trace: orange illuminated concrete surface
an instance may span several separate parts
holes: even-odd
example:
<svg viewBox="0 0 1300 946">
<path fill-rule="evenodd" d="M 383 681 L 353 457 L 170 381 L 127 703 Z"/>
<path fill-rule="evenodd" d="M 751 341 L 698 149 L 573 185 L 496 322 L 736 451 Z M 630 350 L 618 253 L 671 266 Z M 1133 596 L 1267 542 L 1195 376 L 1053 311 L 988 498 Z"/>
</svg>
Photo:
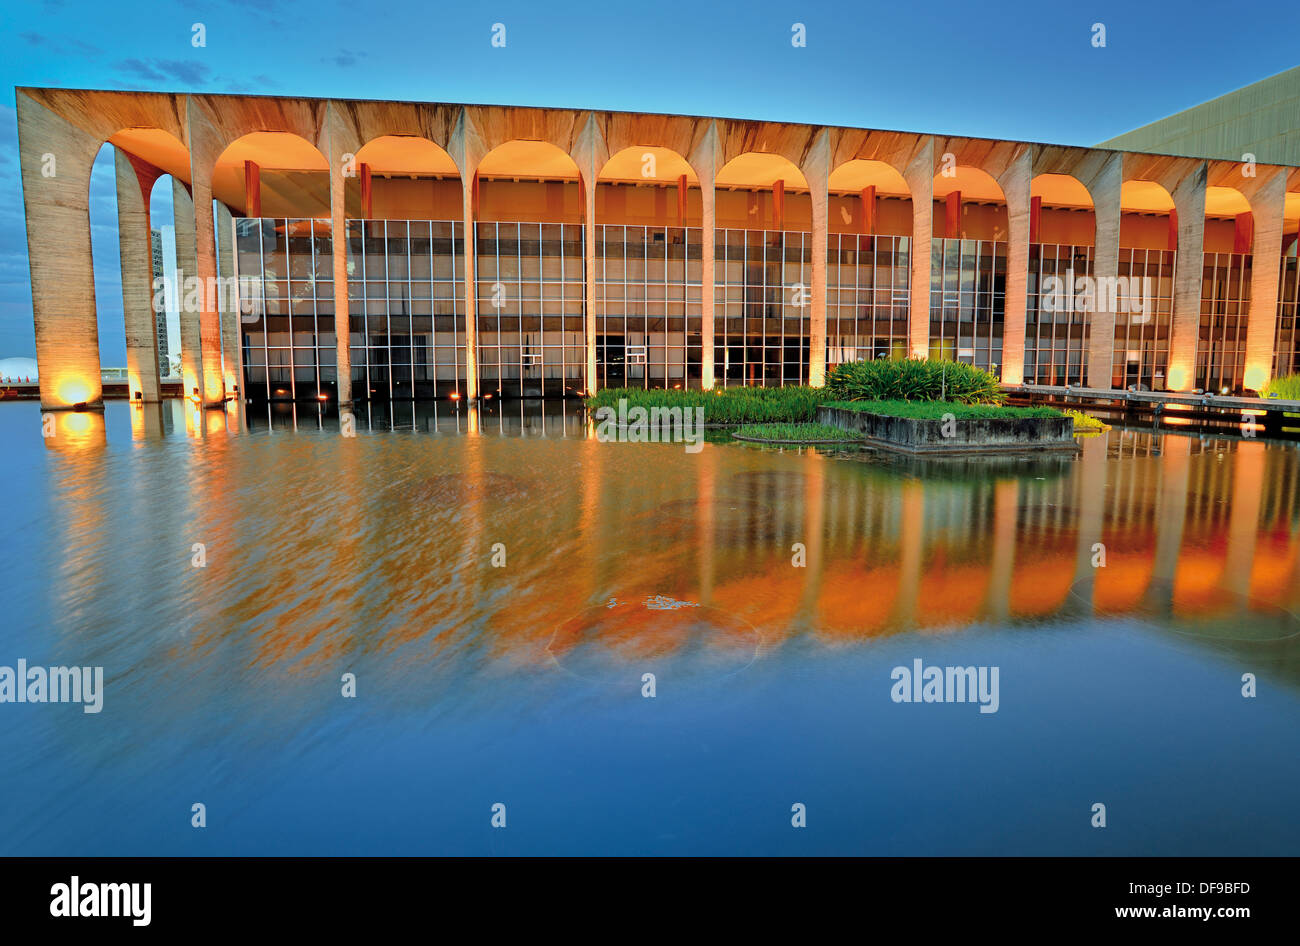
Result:
<svg viewBox="0 0 1300 946">
<path fill-rule="evenodd" d="M 314 270 L 316 332 L 307 386 L 296 360 L 284 386 L 273 381 L 267 357 L 246 365 L 250 352 L 273 349 L 270 322 L 254 337 L 235 306 L 206 294 L 180 312 L 184 395 L 209 407 L 248 393 L 349 402 L 375 394 L 374 372 L 353 362 L 364 349 L 388 346 L 384 366 L 410 356 L 412 340 L 368 337 L 365 320 L 377 311 L 362 291 L 350 240 L 355 222 L 436 221 L 451 226 L 455 284 L 447 302 L 455 357 L 428 360 L 449 379 L 439 395 L 472 398 L 503 391 L 499 378 L 546 374 L 565 393 L 593 392 L 615 370 L 625 383 L 711 388 L 718 384 L 822 383 L 833 364 L 870 356 L 952 357 L 985 366 L 1008 384 L 1035 383 L 1249 392 L 1300 366 L 1300 335 L 1295 326 L 1300 169 L 1290 166 L 909 132 L 674 115 L 433 103 L 19 88 L 16 99 L 42 407 L 97 406 L 102 398 L 89 216 L 90 169 L 105 142 L 115 150 L 130 398 L 147 402 L 161 397 L 151 273 L 149 196 L 155 182 L 170 174 L 175 199 L 177 268 L 206 282 L 232 279 L 241 220 L 314 221 L 328 255 Z M 562 340 L 550 342 L 546 303 L 524 300 L 509 332 L 485 297 L 503 277 L 480 278 L 485 226 L 562 225 L 572 248 Z M 632 332 L 632 306 L 610 289 L 611 229 L 644 231 L 647 243 L 682 247 L 681 311 L 670 306 Z M 1094 304 L 1089 287 L 1141 276 L 1153 301 L 1138 312 Z M 1070 281 L 1066 312 L 1048 307 L 1048 278 Z M 737 264 L 729 243 L 762 249 L 764 262 Z M 487 381 L 479 363 L 491 347 L 496 381 Z M 258 278 L 286 277 L 261 257 Z M 640 358 L 668 366 L 639 372 Z"/>
</svg>

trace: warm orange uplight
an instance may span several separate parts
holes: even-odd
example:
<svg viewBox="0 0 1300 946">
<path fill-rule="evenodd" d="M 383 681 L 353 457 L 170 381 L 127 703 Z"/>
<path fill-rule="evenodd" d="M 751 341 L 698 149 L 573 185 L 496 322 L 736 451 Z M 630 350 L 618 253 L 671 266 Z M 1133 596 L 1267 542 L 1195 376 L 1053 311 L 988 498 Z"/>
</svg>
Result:
<svg viewBox="0 0 1300 946">
<path fill-rule="evenodd" d="M 453 391 L 449 397 L 453 400 L 460 400 L 460 395 L 458 391 Z"/>
<path fill-rule="evenodd" d="M 1269 371 L 1264 365 L 1247 365 L 1244 375 L 1243 383 L 1245 388 L 1259 392 L 1269 379 Z"/>
<path fill-rule="evenodd" d="M 90 401 L 91 386 L 84 378 L 76 377 L 70 377 L 61 381 L 56 388 L 57 397 L 69 406 Z"/>
<path fill-rule="evenodd" d="M 44 442 L 48 448 L 59 450 L 79 449 L 105 444 L 105 424 L 103 415 L 95 411 L 81 412 L 57 411 L 52 413 L 42 415 L 43 423 L 48 423 L 48 418 L 53 418 L 54 426 L 52 434 L 45 437 Z"/>
<path fill-rule="evenodd" d="M 92 419 L 89 414 L 81 412 L 77 412 L 67 416 L 63 426 L 68 434 L 75 435 L 84 435 L 90 431 L 92 424 Z"/>
<path fill-rule="evenodd" d="M 1182 366 L 1170 366 L 1168 373 L 1168 385 L 1171 391 L 1182 391 L 1186 389 L 1188 385 L 1188 373 L 1186 368 Z"/>
</svg>

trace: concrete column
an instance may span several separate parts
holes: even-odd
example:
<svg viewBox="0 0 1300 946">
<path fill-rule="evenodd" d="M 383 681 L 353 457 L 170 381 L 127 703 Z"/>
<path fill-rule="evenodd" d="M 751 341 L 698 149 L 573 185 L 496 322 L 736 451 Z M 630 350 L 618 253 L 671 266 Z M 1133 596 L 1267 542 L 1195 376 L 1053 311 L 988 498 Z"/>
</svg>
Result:
<svg viewBox="0 0 1300 946">
<path fill-rule="evenodd" d="M 215 292 L 207 287 L 215 287 L 217 271 L 212 191 L 209 172 L 193 174 L 191 185 L 195 225 L 196 274 L 202 282 L 203 291 L 200 295 L 199 331 L 202 356 L 201 374 L 203 403 L 207 406 L 224 404 L 225 388 L 221 356 L 221 327 Z"/>
<path fill-rule="evenodd" d="M 475 169 L 462 167 L 462 209 L 464 237 L 463 277 L 465 290 L 465 336 L 466 398 L 471 401 L 478 397 L 477 338 L 476 316 L 477 312 L 476 289 L 475 218 L 477 209 L 474 202 L 474 185 Z"/>
<path fill-rule="evenodd" d="M 88 207 L 90 170 L 101 142 L 45 109 L 20 90 L 16 95 L 20 159 L 41 401 L 42 409 L 70 408 L 78 404 L 99 405 L 103 400 Z"/>
<path fill-rule="evenodd" d="M 162 173 L 159 169 L 132 157 L 120 148 L 115 148 L 116 189 L 129 396 L 132 401 L 157 402 L 160 398 L 159 360 L 156 314 L 153 305 L 152 246 L 149 201 L 153 184 Z"/>
<path fill-rule="evenodd" d="M 337 371 L 336 377 L 338 405 L 341 410 L 352 405 L 350 351 L 350 320 L 347 263 L 347 240 L 344 179 L 341 165 L 336 161 L 332 161 L 330 171 L 330 194 L 332 246 L 332 268 L 334 284 L 334 297 Z"/>
<path fill-rule="evenodd" d="M 190 399 L 197 390 L 201 399 L 203 395 L 203 381 L 200 313 L 195 310 L 191 293 L 187 292 L 186 281 L 196 274 L 196 245 L 194 204 L 184 183 L 173 176 L 173 205 L 176 247 L 177 285 L 176 292 L 179 305 L 180 339 L 183 396 Z"/>
<path fill-rule="evenodd" d="M 331 101 L 326 110 L 326 132 L 324 144 L 329 167 L 332 263 L 337 372 L 337 395 L 339 408 L 344 409 L 352 405 L 350 351 L 350 322 L 347 263 L 347 239 L 345 193 L 345 173 L 356 167 L 356 155 L 361 149 L 362 143 L 335 103 Z"/>
<path fill-rule="evenodd" d="M 1257 190 L 1250 197 L 1254 226 L 1252 253 L 1251 293 L 1247 330 L 1244 387 L 1258 391 L 1272 375 L 1276 337 L 1283 223 L 1286 193 L 1286 171 L 1278 169 L 1265 180 L 1259 182 Z"/>
<path fill-rule="evenodd" d="M 1087 182 L 1094 206 L 1095 231 L 1093 257 L 1093 274 L 1097 285 L 1106 285 L 1104 280 L 1118 277 L 1121 219 L 1122 157 L 1115 153 L 1102 167 L 1094 178 Z M 1100 310 L 1099 304 L 1091 315 L 1086 383 L 1091 388 L 1112 388 L 1113 373 L 1116 312 Z M 1109 298 L 1109 293 L 1096 293 L 1098 304 L 1103 297 Z"/>
<path fill-rule="evenodd" d="M 702 174 L 700 178 L 702 200 L 701 271 L 701 353 L 702 389 L 711 390 L 716 382 L 715 350 L 716 252 L 716 197 L 714 168 L 710 168 L 707 178 Z"/>
<path fill-rule="evenodd" d="M 218 269 L 223 291 L 220 297 L 222 364 L 225 390 L 232 393 L 237 387 L 242 395 L 243 383 L 241 314 L 237 293 L 234 289 L 235 266 L 233 218 L 229 208 L 223 203 L 217 202 L 215 209 L 216 226 L 218 231 Z"/>
<path fill-rule="evenodd" d="M 1006 203 L 1009 229 L 1008 240 L 1001 377 L 1002 383 L 1017 385 L 1023 383 L 1027 301 L 1027 278 L 1029 253 L 1031 186 L 1033 167 L 1031 150 L 1026 145 L 999 178 Z"/>
<path fill-rule="evenodd" d="M 596 255 L 596 198 L 597 182 L 595 173 L 582 176 L 580 183 L 583 192 L 584 208 L 584 263 L 586 300 L 584 319 L 586 334 L 586 354 L 585 389 L 588 394 L 594 394 L 598 389 L 596 340 L 596 323 L 597 277 L 598 267 Z"/>
<path fill-rule="evenodd" d="M 1174 306 L 1171 332 L 1167 386 L 1174 391 L 1191 391 L 1195 385 L 1195 366 L 1199 328 L 1204 260 L 1204 233 L 1207 166 L 1202 163 L 1175 185 L 1172 193 L 1178 218 L 1178 246 L 1174 280 Z"/>
<path fill-rule="evenodd" d="M 699 178 L 702 202 L 701 269 L 701 383 L 703 390 L 711 390 L 716 382 L 715 345 L 716 325 L 715 319 L 716 247 L 716 176 L 719 163 L 717 130 L 716 123 L 711 122 L 699 146 L 689 157 L 689 162 Z"/>
<path fill-rule="evenodd" d="M 827 348 L 827 267 L 828 245 L 828 186 L 830 158 L 829 133 L 824 130 L 818 137 L 802 170 L 810 188 L 812 216 L 811 251 L 811 297 L 808 384 L 814 388 L 825 385 Z"/>
<path fill-rule="evenodd" d="M 913 218 L 913 228 L 911 246 L 911 275 L 909 321 L 909 349 L 911 357 L 928 358 L 930 315 L 931 248 L 933 228 L 933 179 L 935 172 L 933 137 L 928 137 L 903 174 L 911 195 Z"/>
</svg>

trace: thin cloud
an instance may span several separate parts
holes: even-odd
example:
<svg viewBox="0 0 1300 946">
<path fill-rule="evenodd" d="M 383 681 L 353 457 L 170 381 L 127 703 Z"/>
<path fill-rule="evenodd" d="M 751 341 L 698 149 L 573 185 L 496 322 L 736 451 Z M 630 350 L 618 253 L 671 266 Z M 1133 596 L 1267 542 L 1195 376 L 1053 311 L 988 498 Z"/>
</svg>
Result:
<svg viewBox="0 0 1300 946">
<path fill-rule="evenodd" d="M 30 46 L 63 55 L 95 56 L 100 54 L 102 50 L 90 44 L 77 39 L 63 38 L 55 38 L 33 31 L 27 31 L 19 34 L 20 38 Z"/>
<path fill-rule="evenodd" d="M 366 53 L 340 49 L 337 54 L 322 59 L 322 62 L 342 68 L 350 68 L 359 64 L 360 60 L 366 56 Z"/>
<path fill-rule="evenodd" d="M 208 81 L 211 71 L 206 65 L 181 60 L 141 59 L 132 58 L 118 62 L 114 67 L 119 73 L 152 82 L 175 82 L 192 86 L 200 85 Z"/>
</svg>

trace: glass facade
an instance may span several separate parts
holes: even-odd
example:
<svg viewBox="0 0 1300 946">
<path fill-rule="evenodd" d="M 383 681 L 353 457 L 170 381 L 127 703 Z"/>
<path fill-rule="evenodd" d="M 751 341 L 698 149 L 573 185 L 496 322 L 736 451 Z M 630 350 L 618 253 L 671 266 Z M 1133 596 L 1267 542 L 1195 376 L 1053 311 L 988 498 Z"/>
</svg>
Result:
<svg viewBox="0 0 1300 946">
<path fill-rule="evenodd" d="M 580 395 L 583 391 L 586 356 L 584 259 L 584 227 L 555 223 L 481 223 L 476 225 L 477 341 L 480 391 L 486 394 L 515 397 Z"/>
<path fill-rule="evenodd" d="M 1075 245 L 1030 243 L 1027 286 L 1024 376 L 1026 383 L 1045 385 L 1080 385 L 1086 383 L 1090 314 L 1075 291 L 1078 277 L 1092 277 L 1092 247 Z"/>
<path fill-rule="evenodd" d="M 1001 366 L 1005 310 L 1006 244 L 1001 242 L 954 239 L 936 239 L 932 241 L 931 260 L 929 357 L 963 361 L 998 374 Z"/>
<path fill-rule="evenodd" d="M 904 358 L 908 351 L 908 319 L 910 307 L 910 239 L 905 237 L 869 236 L 831 234 L 829 238 L 827 280 L 827 367 L 842 362 L 892 357 Z"/>
<path fill-rule="evenodd" d="M 600 387 L 701 388 L 701 335 L 702 231 L 698 228 L 599 225 L 596 252 L 598 263 L 596 321 L 597 371 Z"/>
<path fill-rule="evenodd" d="M 1300 293 L 1297 288 L 1300 271 L 1294 245 L 1282 258 L 1279 282 L 1279 294 L 1277 324 L 1274 343 L 1274 353 L 1273 376 L 1278 377 L 1300 372 Z"/>
<path fill-rule="evenodd" d="M 260 298 L 242 300 L 251 311 L 240 316 L 245 376 L 243 390 L 252 396 L 283 400 L 313 398 L 337 388 L 337 349 L 335 329 L 331 223 L 327 220 L 268 218 L 242 218 L 235 221 L 238 274 L 261 280 Z"/>
<path fill-rule="evenodd" d="M 811 233 L 804 231 L 718 230 L 715 239 L 715 375 L 720 386 L 806 384 L 809 353 L 811 290 Z"/>
<path fill-rule="evenodd" d="M 358 399 L 444 397 L 467 390 L 464 225 L 459 221 L 349 220 L 346 233 L 353 396 Z M 573 224 L 483 223 L 476 225 L 479 391 L 507 397 L 579 395 L 584 391 L 586 359 L 584 228 Z M 595 331 L 598 386 L 700 387 L 702 234 L 698 228 L 602 225 L 596 230 Z M 241 281 L 261 279 L 259 298 L 242 300 L 243 391 L 272 401 L 336 396 L 337 374 L 331 225 L 321 219 L 239 218 L 235 222 L 236 261 Z M 716 230 L 715 373 L 720 386 L 807 384 L 811 325 L 811 235 L 808 231 Z M 827 264 L 827 364 L 907 355 L 911 243 L 907 237 L 830 234 Z M 931 252 L 930 356 L 964 361 L 997 373 L 1001 369 L 1005 309 L 1006 243 L 936 238 Z M 1068 292 L 1069 279 L 1094 275 L 1091 246 L 1030 244 L 1027 290 L 1025 380 L 1042 385 L 1086 384 L 1090 317 Z M 1175 252 L 1126 248 L 1119 251 L 1118 275 L 1127 281 L 1146 280 L 1150 310 L 1116 312 L 1112 385 L 1165 391 L 1174 298 Z M 1252 262 L 1249 254 L 1205 253 L 1194 385 L 1206 391 L 1242 390 Z M 1281 261 L 1273 373 L 1300 372 L 1300 274 L 1294 248 Z M 1060 281 L 1066 300 L 1049 299 L 1051 277 Z"/>
<path fill-rule="evenodd" d="M 1152 312 L 1130 312 L 1122 305 L 1116 315 L 1114 351 L 1112 369 L 1112 386 L 1126 389 L 1132 387 L 1142 390 L 1165 391 L 1173 308 L 1175 252 L 1168 250 L 1150 250 L 1121 248 L 1119 252 L 1118 275 L 1133 284 L 1133 279 L 1146 280 L 1137 285 L 1150 288 Z"/>
<path fill-rule="evenodd" d="M 445 396 L 465 386 L 464 224 L 450 221 L 404 220 L 351 220 L 347 222 L 347 257 L 351 367 L 354 397 L 397 398 Z"/>
<path fill-rule="evenodd" d="M 1211 392 L 1234 391 L 1241 387 L 1244 374 L 1252 257 L 1248 254 L 1206 253 L 1204 257 L 1200 323 L 1196 355 L 1195 386 Z"/>
</svg>

